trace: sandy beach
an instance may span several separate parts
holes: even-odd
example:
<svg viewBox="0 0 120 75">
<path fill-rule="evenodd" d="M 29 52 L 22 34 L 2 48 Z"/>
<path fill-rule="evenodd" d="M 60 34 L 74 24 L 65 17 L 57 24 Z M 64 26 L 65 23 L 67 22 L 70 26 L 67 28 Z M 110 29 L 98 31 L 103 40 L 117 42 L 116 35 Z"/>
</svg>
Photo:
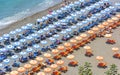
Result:
<svg viewBox="0 0 120 75">
<path fill-rule="evenodd" d="M 118 66 L 118 71 L 120 74 L 120 59 L 116 59 L 112 57 L 113 53 L 112 51 L 112 47 L 118 47 L 120 50 L 120 38 L 119 40 L 120 36 L 120 27 L 117 27 L 119 28 L 113 30 L 112 37 L 112 39 L 116 40 L 116 44 L 112 45 L 107 44 L 105 43 L 107 39 L 108 38 L 103 37 L 101 38 L 97 38 L 93 41 L 90 43 L 86 45 L 88 45 L 92 48 L 94 55 L 95 56 L 88 58 L 90 57 L 85 57 L 85 51 L 82 46 L 81 48 L 80 46 L 80 49 L 76 51 L 74 51 L 73 55 L 75 55 L 75 61 L 76 59 L 79 63 L 80 64 L 76 67 L 69 67 L 67 72 L 62 74 L 63 75 L 78 75 L 78 68 L 79 66 L 84 64 L 85 62 L 89 62 L 93 65 L 92 66 L 93 75 L 105 75 L 104 73 L 107 69 L 108 71 L 109 66 L 114 63 L 115 64 Z M 23 20 L 18 21 L 12 24 L 5 28 L 0 30 L 0 36 L 1 36 L 6 33 L 8 33 L 12 30 L 17 29 L 15 28 L 20 28 L 22 26 L 27 24 L 28 23 L 35 23 L 36 19 L 46 15 L 47 13 L 48 15 L 48 10 L 50 9 L 55 10 L 61 7 L 60 5 L 63 3 L 60 3 L 56 5 L 52 7 L 51 7 L 46 10 L 39 12 L 33 15 L 23 19 Z M 104 69 L 101 68 L 101 69 L 97 67 L 98 60 L 97 62 L 96 57 L 97 56 L 102 56 L 104 57 L 104 61 L 107 62 L 108 68 Z M 67 66 L 69 61 L 69 59 L 68 61 L 65 57 L 61 58 L 65 61 L 65 65 Z M 120 2 L 120 0 L 109 0 L 113 3 Z M 75 0 L 67 0 L 70 1 L 77 1 Z"/>
</svg>

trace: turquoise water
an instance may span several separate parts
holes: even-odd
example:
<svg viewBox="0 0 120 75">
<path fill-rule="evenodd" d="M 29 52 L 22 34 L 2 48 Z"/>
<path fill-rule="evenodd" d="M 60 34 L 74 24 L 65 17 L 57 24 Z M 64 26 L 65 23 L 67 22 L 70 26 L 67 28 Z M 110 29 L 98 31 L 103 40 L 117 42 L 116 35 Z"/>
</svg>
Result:
<svg viewBox="0 0 120 75">
<path fill-rule="evenodd" d="M 4 28 L 7 24 L 8 25 L 11 23 L 23 18 L 31 15 L 35 13 L 43 10 L 48 8 L 49 7 L 54 5 L 62 1 L 63 0 L 0 0 L 0 30 L 1 28 L 1 24 Z"/>
</svg>

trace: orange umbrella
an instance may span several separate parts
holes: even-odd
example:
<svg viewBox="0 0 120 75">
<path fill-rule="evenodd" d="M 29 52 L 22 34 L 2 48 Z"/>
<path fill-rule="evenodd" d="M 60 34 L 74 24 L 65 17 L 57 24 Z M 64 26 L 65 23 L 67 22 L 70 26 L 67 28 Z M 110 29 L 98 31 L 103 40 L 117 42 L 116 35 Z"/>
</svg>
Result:
<svg viewBox="0 0 120 75">
<path fill-rule="evenodd" d="M 81 41 L 82 39 L 82 37 L 78 36 L 77 36 L 74 38 L 78 41 Z"/>
<path fill-rule="evenodd" d="M 112 20 L 117 21 L 120 19 L 116 17 L 112 17 Z"/>
<path fill-rule="evenodd" d="M 100 24 L 100 25 L 97 26 L 102 29 L 103 27 L 104 29 L 104 26 Z"/>
<path fill-rule="evenodd" d="M 64 44 L 65 47 L 70 47 L 72 45 L 70 43 L 66 42 Z"/>
<path fill-rule="evenodd" d="M 56 64 L 52 64 L 50 67 L 54 69 L 55 69 L 59 66 Z"/>
<path fill-rule="evenodd" d="M 18 71 L 12 71 L 11 70 L 10 75 L 18 75 Z"/>
<path fill-rule="evenodd" d="M 120 18 L 120 14 L 117 14 L 116 17 Z"/>
<path fill-rule="evenodd" d="M 97 27 L 93 27 L 92 30 L 96 32 L 97 31 L 100 29 Z"/>
<path fill-rule="evenodd" d="M 77 40 L 73 39 L 72 40 L 71 38 L 70 43 L 75 44 L 77 43 Z"/>
<path fill-rule="evenodd" d="M 96 59 L 100 61 L 104 60 L 103 59 L 103 57 L 101 56 L 97 56 Z"/>
<path fill-rule="evenodd" d="M 82 38 L 86 38 L 87 36 L 87 34 L 83 33 L 80 35 Z"/>
<path fill-rule="evenodd" d="M 92 52 L 92 50 L 90 49 L 88 50 L 85 51 L 87 52 Z"/>
<path fill-rule="evenodd" d="M 64 62 L 63 60 L 58 60 L 57 63 L 57 65 L 61 65 L 65 63 Z"/>
<path fill-rule="evenodd" d="M 60 50 L 54 49 L 52 51 L 53 54 L 57 54 L 59 51 Z"/>
<path fill-rule="evenodd" d="M 67 59 L 71 60 L 74 59 L 75 56 L 73 55 L 69 55 L 68 54 Z"/>
<path fill-rule="evenodd" d="M 45 67 L 44 72 L 49 73 L 52 71 L 51 68 L 46 68 Z"/>
<path fill-rule="evenodd" d="M 49 58 L 51 57 L 51 54 L 49 53 L 44 53 L 44 57 Z"/>
<path fill-rule="evenodd" d="M 24 68 L 29 69 L 33 66 L 29 64 L 25 64 L 24 67 Z"/>
<path fill-rule="evenodd" d="M 89 30 L 88 33 L 89 34 L 94 34 L 94 31 L 93 30 Z"/>
<path fill-rule="evenodd" d="M 27 70 L 23 67 L 19 67 L 17 71 L 20 73 L 22 73 L 26 71 Z"/>
<path fill-rule="evenodd" d="M 37 73 L 37 75 L 45 75 L 45 73 L 44 72 L 41 72 Z"/>
<path fill-rule="evenodd" d="M 105 34 L 106 39 L 107 38 L 109 38 L 113 35 L 111 34 Z"/>
<path fill-rule="evenodd" d="M 38 62 L 42 62 L 43 61 L 43 57 L 36 57 L 36 59 Z"/>
<path fill-rule="evenodd" d="M 31 60 L 29 63 L 32 65 L 37 65 L 38 62 L 35 60 Z"/>
<path fill-rule="evenodd" d="M 117 52 L 119 51 L 119 48 L 118 47 L 114 47 L 113 46 L 112 51 Z"/>
<path fill-rule="evenodd" d="M 103 22 L 102 25 L 107 26 L 110 24 L 107 22 Z"/>
<path fill-rule="evenodd" d="M 58 46 L 57 49 L 60 50 L 64 50 L 64 46 Z"/>
<path fill-rule="evenodd" d="M 114 23 L 115 22 L 111 19 L 109 19 L 106 21 L 110 24 Z"/>
<path fill-rule="evenodd" d="M 84 46 L 84 49 L 89 50 L 92 48 L 89 46 Z"/>
</svg>

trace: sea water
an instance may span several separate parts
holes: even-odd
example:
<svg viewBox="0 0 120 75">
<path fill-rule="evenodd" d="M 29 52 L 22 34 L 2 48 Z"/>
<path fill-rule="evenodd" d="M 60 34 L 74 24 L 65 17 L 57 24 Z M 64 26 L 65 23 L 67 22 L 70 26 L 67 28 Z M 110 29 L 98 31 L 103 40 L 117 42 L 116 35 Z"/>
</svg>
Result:
<svg viewBox="0 0 120 75">
<path fill-rule="evenodd" d="M 49 7 L 50 7 L 62 1 L 63 0 L 0 0 L 0 29 L 1 29 L 11 24 L 12 23 L 17 21 L 21 19 L 36 13 L 46 9 Z"/>
</svg>

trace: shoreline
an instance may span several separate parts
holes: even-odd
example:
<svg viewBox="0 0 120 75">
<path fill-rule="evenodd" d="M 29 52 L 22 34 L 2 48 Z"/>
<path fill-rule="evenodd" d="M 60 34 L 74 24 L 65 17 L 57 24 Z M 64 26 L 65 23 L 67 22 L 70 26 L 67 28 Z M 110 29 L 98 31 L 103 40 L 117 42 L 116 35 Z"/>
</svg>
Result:
<svg viewBox="0 0 120 75">
<path fill-rule="evenodd" d="M 13 30 L 17 29 L 15 28 L 20 28 L 22 26 L 26 25 L 28 23 L 35 23 L 36 19 L 41 18 L 43 16 L 47 15 L 48 13 L 48 11 L 49 9 L 56 10 L 61 7 L 60 5 L 64 2 L 61 2 L 59 3 L 47 8 L 47 9 L 41 11 L 36 13 L 24 18 L 10 24 L 4 28 L 0 29 L 0 36 L 3 36 L 1 35 L 6 34 Z M 75 1 L 73 0 L 68 0 L 71 1 Z"/>
</svg>

